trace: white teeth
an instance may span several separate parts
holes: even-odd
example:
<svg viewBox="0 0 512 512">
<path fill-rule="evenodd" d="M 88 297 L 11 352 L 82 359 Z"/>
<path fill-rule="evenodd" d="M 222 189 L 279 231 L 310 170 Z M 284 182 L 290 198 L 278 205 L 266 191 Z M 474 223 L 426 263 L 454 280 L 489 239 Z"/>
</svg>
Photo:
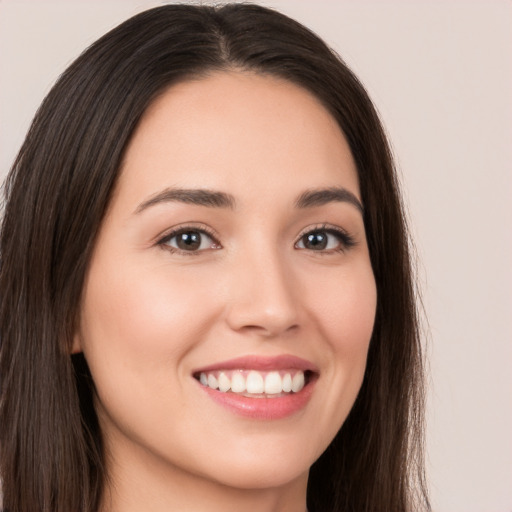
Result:
<svg viewBox="0 0 512 512">
<path fill-rule="evenodd" d="M 282 381 L 282 391 L 285 392 L 290 392 L 292 389 L 292 379 L 290 374 L 288 373 L 286 373 L 283 378 Z"/>
<path fill-rule="evenodd" d="M 303 372 L 297 372 L 299 373 L 295 374 L 292 380 L 292 390 L 293 392 L 297 392 L 301 390 L 304 387 L 305 381 Z"/>
<path fill-rule="evenodd" d="M 226 373 L 220 373 L 218 380 L 219 390 L 222 392 L 226 392 L 231 389 L 231 380 L 224 374 Z"/>
<path fill-rule="evenodd" d="M 269 395 L 279 395 L 292 392 L 296 393 L 302 390 L 305 385 L 305 379 L 304 372 L 300 370 L 260 372 L 255 370 L 230 370 L 205 372 L 201 372 L 199 376 L 199 380 L 202 385 L 223 392 L 231 392 L 240 394 Z"/>
<path fill-rule="evenodd" d="M 211 373 L 209 373 L 207 379 L 208 387 L 212 388 L 213 389 L 217 389 L 218 387 L 218 382 L 215 376 Z"/>
<path fill-rule="evenodd" d="M 246 384 L 248 394 L 249 393 L 256 394 L 260 394 L 264 392 L 264 383 L 263 378 L 261 374 L 255 371 L 250 371 L 247 377 Z"/>
<path fill-rule="evenodd" d="M 264 392 L 267 394 L 277 394 L 282 392 L 282 381 L 281 377 L 277 371 L 271 372 L 266 375 L 264 383 Z"/>
<path fill-rule="evenodd" d="M 231 380 L 231 390 L 236 393 L 241 393 L 245 391 L 246 391 L 246 385 L 244 376 L 239 372 L 235 372 L 232 377 Z"/>
</svg>

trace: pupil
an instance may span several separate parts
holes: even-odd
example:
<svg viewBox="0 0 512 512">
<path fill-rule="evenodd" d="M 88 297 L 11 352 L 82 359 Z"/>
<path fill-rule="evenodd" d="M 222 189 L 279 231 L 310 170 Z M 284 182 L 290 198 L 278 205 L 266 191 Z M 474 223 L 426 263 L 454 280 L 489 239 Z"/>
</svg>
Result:
<svg viewBox="0 0 512 512">
<path fill-rule="evenodd" d="M 306 240 L 306 247 L 313 249 L 324 249 L 327 244 L 327 238 L 324 233 L 316 232 L 318 233 L 311 233 L 307 235 Z"/>
<path fill-rule="evenodd" d="M 201 237 L 199 233 L 190 231 L 192 232 L 186 232 L 182 233 L 178 236 L 177 243 L 178 247 L 184 250 L 188 250 L 188 251 L 197 249 L 200 245 L 201 241 Z"/>
</svg>

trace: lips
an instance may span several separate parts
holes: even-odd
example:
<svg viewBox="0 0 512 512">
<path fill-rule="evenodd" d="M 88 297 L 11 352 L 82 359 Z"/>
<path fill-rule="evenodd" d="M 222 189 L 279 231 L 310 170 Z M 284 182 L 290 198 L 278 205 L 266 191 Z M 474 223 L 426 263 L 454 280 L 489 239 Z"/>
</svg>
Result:
<svg viewBox="0 0 512 512">
<path fill-rule="evenodd" d="M 313 363 L 302 358 L 290 355 L 281 355 L 272 357 L 252 356 L 245 356 L 217 363 L 194 370 L 194 374 L 198 374 L 202 372 L 226 370 L 237 370 L 235 369 L 249 370 L 253 369 L 259 371 L 285 370 L 290 368 L 318 373 L 318 369 Z"/>
<path fill-rule="evenodd" d="M 248 356 L 218 363 L 197 369 L 192 374 L 210 398 L 238 414 L 256 419 L 276 419 L 283 418 L 297 412 L 306 406 L 313 390 L 314 384 L 318 376 L 318 370 L 315 365 L 304 359 L 289 355 L 282 355 L 275 357 Z"/>
</svg>

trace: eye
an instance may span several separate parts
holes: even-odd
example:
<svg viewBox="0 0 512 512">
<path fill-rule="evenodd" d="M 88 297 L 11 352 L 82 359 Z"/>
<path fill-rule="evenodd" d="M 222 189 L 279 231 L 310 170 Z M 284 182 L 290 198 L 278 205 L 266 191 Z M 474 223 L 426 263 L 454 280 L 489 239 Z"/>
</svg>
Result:
<svg viewBox="0 0 512 512">
<path fill-rule="evenodd" d="M 217 249 L 221 247 L 214 238 L 204 230 L 195 228 L 182 228 L 178 230 L 171 232 L 158 242 L 158 244 L 170 249 L 173 250 L 188 252 L 197 252 L 210 249 Z"/>
<path fill-rule="evenodd" d="M 331 252 L 342 251 L 354 245 L 355 243 L 351 236 L 347 233 L 338 228 L 322 228 L 309 231 L 302 235 L 296 244 L 295 247 L 299 249 L 305 249 L 313 251 L 324 251 Z"/>
</svg>

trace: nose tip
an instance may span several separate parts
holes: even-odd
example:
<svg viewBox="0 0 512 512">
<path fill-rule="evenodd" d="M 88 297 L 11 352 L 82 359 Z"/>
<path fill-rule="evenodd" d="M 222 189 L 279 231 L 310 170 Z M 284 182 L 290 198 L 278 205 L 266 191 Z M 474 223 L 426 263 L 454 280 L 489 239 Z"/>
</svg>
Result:
<svg viewBox="0 0 512 512">
<path fill-rule="evenodd" d="M 245 264 L 245 270 L 233 283 L 234 291 L 227 318 L 230 328 L 238 332 L 251 333 L 268 338 L 275 337 L 296 330 L 299 326 L 299 322 L 296 284 L 289 273 L 281 265 L 273 264 L 259 269 L 255 268 L 251 269 Z"/>
</svg>

